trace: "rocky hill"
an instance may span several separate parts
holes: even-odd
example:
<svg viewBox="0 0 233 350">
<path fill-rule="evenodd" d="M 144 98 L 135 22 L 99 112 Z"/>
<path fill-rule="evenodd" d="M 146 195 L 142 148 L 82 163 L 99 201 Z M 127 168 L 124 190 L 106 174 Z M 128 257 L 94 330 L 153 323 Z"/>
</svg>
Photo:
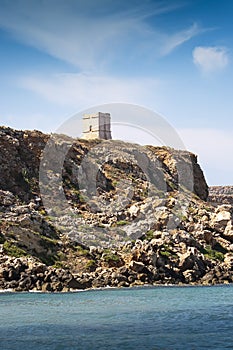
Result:
<svg viewBox="0 0 233 350">
<path fill-rule="evenodd" d="M 214 203 L 219 204 L 229 204 L 233 205 L 233 186 L 213 186 L 209 187 L 209 194 L 208 201 L 214 204 Z"/>
<path fill-rule="evenodd" d="M 74 140 L 64 135 L 46 135 L 38 131 L 18 131 L 8 128 L 0 127 L 0 288 L 21 291 L 27 290 L 60 291 L 111 286 L 115 287 L 148 284 L 198 284 L 229 283 L 233 282 L 233 230 L 232 226 L 233 210 L 231 205 L 212 205 L 208 200 L 208 188 L 203 173 L 194 154 L 165 147 L 141 146 L 120 141 L 87 141 L 78 139 Z"/>
</svg>

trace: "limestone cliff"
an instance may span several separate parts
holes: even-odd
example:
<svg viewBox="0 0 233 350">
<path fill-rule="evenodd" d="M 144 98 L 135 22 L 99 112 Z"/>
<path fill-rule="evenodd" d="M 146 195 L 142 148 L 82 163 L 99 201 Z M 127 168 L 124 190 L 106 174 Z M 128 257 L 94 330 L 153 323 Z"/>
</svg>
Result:
<svg viewBox="0 0 233 350">
<path fill-rule="evenodd" d="M 89 141 L 72 139 L 64 135 L 46 135 L 38 131 L 18 131 L 2 127 L 0 133 L 0 288 L 20 291 L 24 290 L 63 291 L 74 289 L 110 286 L 129 286 L 145 284 L 186 283 L 228 283 L 233 281 L 232 269 L 233 263 L 233 213 L 231 205 L 215 206 L 206 201 L 208 194 L 208 187 L 196 156 L 186 151 L 180 151 L 165 147 L 143 146 L 110 140 L 102 142 L 98 140 Z"/>
<path fill-rule="evenodd" d="M 192 179 L 193 184 L 192 189 L 195 194 L 202 199 L 206 200 L 208 196 L 208 188 L 202 171 L 197 161 L 197 157 L 193 154 L 189 152 L 176 150 L 164 147 L 140 147 L 137 145 L 112 140 L 105 143 L 105 145 L 110 145 L 112 150 L 118 147 L 119 151 L 103 169 L 99 176 L 101 178 L 100 185 L 105 191 L 114 190 L 115 172 L 122 173 L 124 177 L 130 176 L 134 175 L 135 178 L 141 178 L 139 166 L 131 163 L 129 167 L 130 160 L 129 153 L 131 157 L 137 153 L 136 158 L 146 154 L 147 156 L 139 165 L 146 167 L 151 171 L 157 171 L 153 178 L 159 175 L 156 180 L 158 188 L 162 186 L 158 181 L 166 183 L 166 190 L 171 191 L 178 188 L 178 183 L 183 181 L 178 178 L 189 175 Z M 0 189 L 12 192 L 23 201 L 27 203 L 32 199 L 39 195 L 40 191 L 38 186 L 40 159 L 43 150 L 50 136 L 37 131 L 17 131 L 10 128 L 0 127 L 0 160 L 1 164 L 0 175 Z M 77 181 L 73 172 L 76 166 L 80 165 L 84 156 L 94 147 L 98 145 L 99 141 L 88 141 L 79 139 L 75 140 L 63 135 L 58 135 L 54 138 L 53 145 L 58 153 L 60 148 L 67 147 L 68 153 L 65 159 L 63 177 L 65 184 L 71 182 L 70 193 L 72 197 L 72 186 L 77 188 Z M 50 161 L 55 164 L 50 167 L 56 169 L 56 160 L 57 154 L 52 154 Z M 99 149 L 97 155 L 101 157 L 104 149 Z M 181 169 L 179 174 L 177 174 L 177 165 L 181 164 Z M 181 173 L 188 170 L 190 174 Z M 69 197 L 69 192 L 67 187 L 67 194 Z"/>
</svg>

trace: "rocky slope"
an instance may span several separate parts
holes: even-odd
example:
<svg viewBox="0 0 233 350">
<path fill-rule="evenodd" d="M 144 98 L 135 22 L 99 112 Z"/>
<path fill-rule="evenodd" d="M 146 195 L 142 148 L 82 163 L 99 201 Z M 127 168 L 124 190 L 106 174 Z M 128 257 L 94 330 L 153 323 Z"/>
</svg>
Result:
<svg viewBox="0 0 233 350">
<path fill-rule="evenodd" d="M 37 131 L 18 131 L 2 127 L 0 131 L 0 275 L 0 288 L 19 291 L 30 290 L 55 291 L 65 291 L 107 286 L 124 287 L 146 284 L 198 284 L 231 283 L 233 279 L 233 209 L 231 205 L 213 205 L 207 201 L 208 189 L 203 174 L 197 162 L 196 156 L 189 152 L 179 151 L 164 147 L 141 146 L 117 141 L 93 141 L 75 140 L 63 135 L 55 135 L 51 138 Z"/>
</svg>

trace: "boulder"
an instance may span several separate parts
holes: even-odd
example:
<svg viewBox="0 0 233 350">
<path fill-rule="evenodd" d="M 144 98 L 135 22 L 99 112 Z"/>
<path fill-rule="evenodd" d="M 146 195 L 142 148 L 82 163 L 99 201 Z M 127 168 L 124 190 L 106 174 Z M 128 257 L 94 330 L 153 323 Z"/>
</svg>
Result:
<svg viewBox="0 0 233 350">
<path fill-rule="evenodd" d="M 78 280 L 73 277 L 72 277 L 70 281 L 69 280 L 67 284 L 68 288 L 73 289 L 83 289 L 85 288 L 83 284 L 78 281 Z"/>
<path fill-rule="evenodd" d="M 216 210 L 212 217 L 210 222 L 210 226 L 215 230 L 220 232 L 224 232 L 225 229 L 232 216 L 231 217 L 230 207 L 229 209 L 224 206 L 219 206 Z"/>
<path fill-rule="evenodd" d="M 134 260 L 130 262 L 129 267 L 134 271 L 138 273 L 143 272 L 146 268 L 146 267 L 142 262 L 134 261 Z"/>
<path fill-rule="evenodd" d="M 233 242 L 233 226 L 232 221 L 228 221 L 227 225 L 226 226 L 223 234 L 225 238 L 226 238 L 232 242 Z"/>
<path fill-rule="evenodd" d="M 212 245 L 213 247 L 216 241 L 213 236 L 213 233 L 212 232 L 208 230 L 204 230 L 203 233 L 203 237 L 206 243 L 212 247 Z"/>
</svg>

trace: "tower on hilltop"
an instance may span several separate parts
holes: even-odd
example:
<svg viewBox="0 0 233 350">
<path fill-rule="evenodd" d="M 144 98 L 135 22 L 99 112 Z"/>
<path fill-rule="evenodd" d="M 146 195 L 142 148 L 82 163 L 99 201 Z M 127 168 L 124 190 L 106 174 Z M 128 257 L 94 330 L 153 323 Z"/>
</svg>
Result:
<svg viewBox="0 0 233 350">
<path fill-rule="evenodd" d="M 82 119 L 83 123 L 83 133 L 82 138 L 89 140 L 92 139 L 103 139 L 107 140 L 112 139 L 111 132 L 111 120 L 110 113 L 106 113 L 99 112 L 95 113 L 89 114 L 84 114 Z"/>
</svg>

